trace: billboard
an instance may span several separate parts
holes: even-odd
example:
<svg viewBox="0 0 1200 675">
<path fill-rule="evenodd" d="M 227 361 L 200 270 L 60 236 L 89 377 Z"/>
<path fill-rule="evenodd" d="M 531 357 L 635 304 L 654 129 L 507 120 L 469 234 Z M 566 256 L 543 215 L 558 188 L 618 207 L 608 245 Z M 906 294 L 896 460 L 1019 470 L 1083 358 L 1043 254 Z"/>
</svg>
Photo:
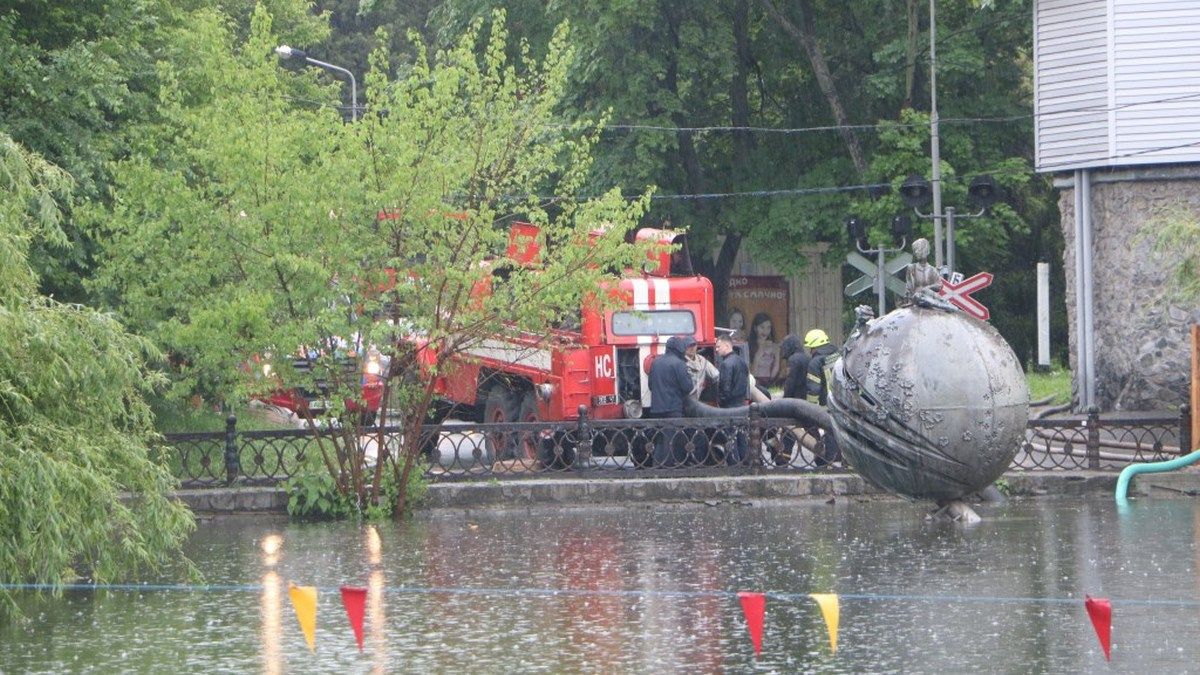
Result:
<svg viewBox="0 0 1200 675">
<path fill-rule="evenodd" d="M 750 366 L 750 372 L 760 384 L 769 385 L 781 383 L 786 375 L 786 365 L 779 353 L 780 342 L 787 334 L 790 326 L 788 281 L 783 276 L 730 276 L 726 305 L 727 313 L 720 325 L 735 330 L 734 341 L 746 343 L 747 348 L 744 353 Z"/>
</svg>

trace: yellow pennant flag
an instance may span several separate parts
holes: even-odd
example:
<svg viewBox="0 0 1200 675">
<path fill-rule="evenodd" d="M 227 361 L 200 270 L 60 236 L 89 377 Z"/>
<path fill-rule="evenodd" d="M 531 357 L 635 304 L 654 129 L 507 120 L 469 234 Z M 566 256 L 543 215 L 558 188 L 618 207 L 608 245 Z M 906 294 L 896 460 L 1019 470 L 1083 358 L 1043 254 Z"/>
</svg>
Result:
<svg viewBox="0 0 1200 675">
<path fill-rule="evenodd" d="M 315 634 L 317 603 L 317 589 L 313 586 L 298 586 L 289 581 L 288 587 L 289 595 L 310 651 L 315 653 Z"/>
<path fill-rule="evenodd" d="M 810 594 L 810 597 L 814 599 L 818 604 L 820 608 L 829 633 L 832 653 L 836 653 L 837 649 L 839 619 L 840 615 L 839 600 L 837 594 Z"/>
</svg>

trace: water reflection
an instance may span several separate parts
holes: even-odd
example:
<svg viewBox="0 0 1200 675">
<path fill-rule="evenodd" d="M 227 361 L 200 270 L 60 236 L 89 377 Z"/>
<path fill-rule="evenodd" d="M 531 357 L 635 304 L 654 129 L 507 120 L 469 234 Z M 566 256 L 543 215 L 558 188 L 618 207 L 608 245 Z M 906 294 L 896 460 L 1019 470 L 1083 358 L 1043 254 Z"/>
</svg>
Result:
<svg viewBox="0 0 1200 675">
<path fill-rule="evenodd" d="M 283 537 L 278 534 L 268 534 L 262 538 L 259 547 L 262 554 L 262 566 L 268 568 L 261 578 L 262 594 L 260 598 L 263 671 L 269 675 L 275 675 L 282 672 L 280 643 L 281 631 L 281 590 L 283 581 L 273 569 L 279 561 L 279 554 L 283 544 Z"/>
<path fill-rule="evenodd" d="M 782 502 L 760 507 L 511 510 L 366 527 L 354 524 L 284 525 L 245 519 L 223 519 L 202 525 L 188 546 L 211 590 L 73 595 L 52 602 L 21 598 L 36 625 L 0 625 L 0 672 L 129 671 L 186 670 L 292 672 L 500 671 L 611 672 L 748 670 L 842 672 L 1078 671 L 1106 667 L 1081 602 L 1085 593 L 1113 599 L 1114 627 L 1113 667 L 1126 672 L 1178 672 L 1195 668 L 1200 648 L 1188 633 L 1162 627 L 1193 625 L 1200 592 L 1196 539 L 1200 513 L 1194 500 L 1137 501 L 1122 516 L 1108 498 L 1019 501 L 983 512 L 986 521 L 971 529 L 925 521 L 923 506 L 892 502 L 822 504 Z M 319 586 L 322 596 L 317 653 L 309 654 L 281 590 L 288 579 Z M 734 592 L 740 590 L 769 591 L 763 656 L 755 660 Z M 360 654 L 335 592 L 341 583 L 367 586 L 365 652 Z M 839 648 L 835 656 L 812 592 L 833 592 L 842 596 Z"/>
<path fill-rule="evenodd" d="M 261 631 L 262 641 L 262 655 L 263 671 L 271 675 L 275 675 L 282 672 L 280 643 L 281 633 L 281 595 L 282 581 L 276 572 L 268 571 L 262 577 L 263 588 L 260 602 L 262 627 Z"/>
</svg>

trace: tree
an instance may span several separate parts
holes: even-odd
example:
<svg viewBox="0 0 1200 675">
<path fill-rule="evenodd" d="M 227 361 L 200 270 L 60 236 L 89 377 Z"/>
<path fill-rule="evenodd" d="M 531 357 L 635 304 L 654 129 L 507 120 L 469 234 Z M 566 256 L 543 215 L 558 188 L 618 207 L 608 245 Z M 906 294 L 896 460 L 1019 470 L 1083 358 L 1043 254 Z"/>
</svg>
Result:
<svg viewBox="0 0 1200 675">
<path fill-rule="evenodd" d="M 157 121 L 158 61 L 186 58 L 188 17 L 192 0 L 31 0 L 0 12 L 0 131 L 69 174 L 75 182 L 75 195 L 78 200 L 107 201 L 110 163 L 128 156 L 131 150 L 126 130 Z M 71 246 L 51 246 L 46 241 L 35 241 L 29 255 L 43 292 L 63 301 L 85 302 L 89 299 L 83 285 L 91 269 L 94 242 L 75 223 L 71 204 L 63 204 L 64 217 L 60 226 Z M 272 0 L 271 5 L 277 15 L 276 30 L 287 41 L 323 40 L 329 29 L 319 17 L 309 15 L 309 4 L 301 0 Z M 234 1 L 222 3 L 227 20 L 244 32 L 252 3 Z"/>
<path fill-rule="evenodd" d="M 375 350 L 391 362 L 383 407 L 400 409 L 404 441 L 392 478 L 405 486 L 419 455 L 420 432 L 431 404 L 435 378 L 480 342 L 503 331 L 518 331 L 543 345 L 554 338 L 544 327 L 571 320 L 584 302 L 606 302 L 601 289 L 613 270 L 633 265 L 639 250 L 624 239 L 645 210 L 649 197 L 628 200 L 615 189 L 591 200 L 577 198 L 589 170 L 598 120 L 564 120 L 563 94 L 571 56 L 565 26 L 555 32 L 540 63 L 522 43 L 511 61 L 502 11 L 486 26 L 477 20 L 456 45 L 427 60 L 422 44 L 406 74 L 394 79 L 384 51 L 375 52 L 366 82 L 367 114 L 355 124 L 344 124 L 335 110 L 297 107 L 291 92 L 312 74 L 290 74 L 275 64 L 270 16 L 259 7 L 247 42 L 238 46 L 217 13 L 197 13 L 191 29 L 197 40 L 190 61 L 173 65 L 163 95 L 166 127 L 148 130 L 141 143 L 156 151 L 132 158 L 116 167 L 115 208 L 92 214 L 106 244 L 99 284 L 122 299 L 121 313 L 171 355 L 180 392 L 201 388 L 225 396 L 250 396 L 272 386 L 312 386 L 315 376 L 330 381 L 339 425 L 309 423 L 340 497 L 364 509 L 378 500 L 385 462 L 370 465 L 343 400 L 357 398 L 357 376 L 339 377 L 338 358 L 346 342 Z M 541 256 L 530 266 L 505 258 L 511 221 L 524 218 L 540 226 Z M 268 357 L 281 379 L 278 384 L 239 377 L 246 360 Z M 309 372 L 292 370 L 290 354 L 301 345 L 315 356 Z M 197 101 L 190 90 L 207 93 Z"/>
<path fill-rule="evenodd" d="M 64 305 L 37 294 L 37 278 L 27 259 L 34 239 L 48 239 L 62 244 L 60 201 L 70 194 L 70 176 L 0 133 L 0 463 L 0 583 L 61 583 L 83 577 L 98 582 L 138 578 L 139 573 L 181 559 L 179 550 L 194 525 L 189 511 L 166 493 L 176 484 L 156 449 L 150 413 L 143 399 L 157 380 L 145 364 L 157 354 L 149 343 L 125 332 L 115 318 L 75 305 Z"/>
<path fill-rule="evenodd" d="M 569 17 L 574 27 L 572 42 L 579 54 L 567 92 L 576 108 L 589 116 L 610 113 L 615 122 L 598 143 L 591 186 L 655 184 L 659 189 L 647 220 L 689 226 L 695 268 L 713 280 L 720 305 L 734 255 L 740 248 L 786 272 L 798 271 L 796 249 L 818 242 L 830 243 L 829 261 L 839 259 L 847 247 L 842 223 L 847 214 L 889 207 L 875 221 L 884 225 L 901 210 L 898 200 L 872 201 L 860 186 L 897 181 L 893 169 L 929 174 L 928 133 L 914 128 L 902 149 L 892 143 L 899 123 L 928 126 L 928 117 L 908 117 L 904 111 L 929 109 L 927 4 L 898 0 L 867 3 L 820 0 L 701 0 L 687 5 L 651 0 L 599 3 L 508 0 L 512 29 L 536 45 L 545 44 L 556 20 Z M 1012 209 L 994 218 L 961 223 L 958 258 L 967 272 L 988 268 L 998 276 L 985 297 L 1001 330 L 1021 355 L 1029 353 L 1033 332 L 1025 307 L 1034 284 L 1032 261 L 1049 260 L 1057 267 L 1051 282 L 1061 289 L 1061 237 L 1057 225 L 1057 207 L 1049 181 L 1032 173 L 1030 0 L 990 3 L 973 0 L 938 0 L 938 46 L 942 157 L 946 168 L 945 203 L 962 207 L 965 178 L 985 171 L 1004 174 Z M 430 13 L 425 33 L 442 36 L 456 33 L 473 18 L 487 14 L 495 0 L 445 0 Z M 1065 328 L 1065 306 L 1059 301 L 1052 310 L 1055 344 Z M 700 193 L 749 193 L 738 197 L 697 197 Z M 931 223 L 916 222 L 918 232 L 929 237 Z M 866 170 L 855 159 L 854 143 L 859 143 Z"/>
</svg>

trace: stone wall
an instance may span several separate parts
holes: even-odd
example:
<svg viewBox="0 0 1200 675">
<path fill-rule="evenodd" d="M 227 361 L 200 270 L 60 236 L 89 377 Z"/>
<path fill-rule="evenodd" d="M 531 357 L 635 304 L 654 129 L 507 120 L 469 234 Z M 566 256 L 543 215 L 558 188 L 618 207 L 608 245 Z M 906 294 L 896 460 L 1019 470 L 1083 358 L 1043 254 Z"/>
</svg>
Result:
<svg viewBox="0 0 1200 675">
<path fill-rule="evenodd" d="M 1182 207 L 1200 220 L 1200 166 L 1165 168 L 1161 167 L 1093 172 L 1092 197 L 1096 400 L 1102 411 L 1176 409 L 1188 400 L 1190 369 L 1190 324 L 1200 322 L 1200 305 L 1172 300 L 1169 289 L 1170 280 L 1180 261 L 1168 254 L 1157 258 L 1152 252 L 1152 227 L 1163 214 Z M 1055 182 L 1061 189 L 1059 204 L 1065 241 L 1064 262 L 1072 373 L 1076 372 L 1074 212 L 1074 194 L 1071 179 Z"/>
</svg>

